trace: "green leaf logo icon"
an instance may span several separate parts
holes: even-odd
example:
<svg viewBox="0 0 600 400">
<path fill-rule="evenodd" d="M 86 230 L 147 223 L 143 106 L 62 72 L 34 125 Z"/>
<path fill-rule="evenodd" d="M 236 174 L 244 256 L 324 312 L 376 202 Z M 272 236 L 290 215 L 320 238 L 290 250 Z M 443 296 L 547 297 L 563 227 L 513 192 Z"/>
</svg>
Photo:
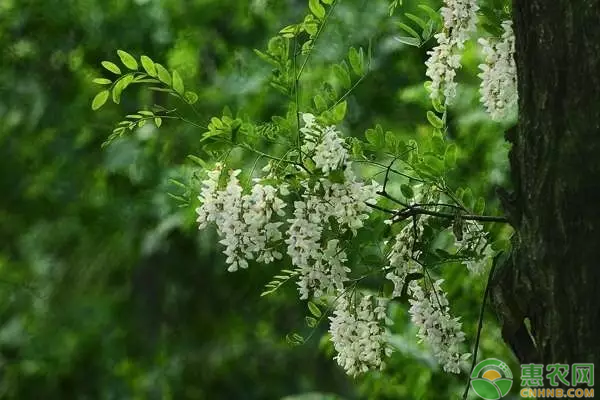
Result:
<svg viewBox="0 0 600 400">
<path fill-rule="evenodd" d="M 513 376 L 507 364 L 497 359 L 485 359 L 477 364 L 471 375 L 471 386 L 475 393 L 481 398 L 485 400 L 494 400 L 501 399 L 507 395 L 512 385 Z"/>
</svg>

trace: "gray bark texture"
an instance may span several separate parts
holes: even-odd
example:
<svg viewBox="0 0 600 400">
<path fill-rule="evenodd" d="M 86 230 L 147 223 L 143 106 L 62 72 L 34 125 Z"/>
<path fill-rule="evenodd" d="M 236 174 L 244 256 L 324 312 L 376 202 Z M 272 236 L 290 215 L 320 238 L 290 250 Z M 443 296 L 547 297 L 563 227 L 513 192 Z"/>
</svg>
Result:
<svg viewBox="0 0 600 400">
<path fill-rule="evenodd" d="M 503 335 L 521 362 L 560 363 L 593 362 L 600 367 L 600 0 L 513 0 L 513 7 L 519 99 L 519 121 L 515 130 L 506 135 L 513 146 L 510 157 L 514 194 L 504 205 L 515 230 L 512 254 L 496 275 L 492 293 L 492 301 L 503 325 Z M 530 330 L 523 322 L 527 317 L 530 321 Z"/>
</svg>

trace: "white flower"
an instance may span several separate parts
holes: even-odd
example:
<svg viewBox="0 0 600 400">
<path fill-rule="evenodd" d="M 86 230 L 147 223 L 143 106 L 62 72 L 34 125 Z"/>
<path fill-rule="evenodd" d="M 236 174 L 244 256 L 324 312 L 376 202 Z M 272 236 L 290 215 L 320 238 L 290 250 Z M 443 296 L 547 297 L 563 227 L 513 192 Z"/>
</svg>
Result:
<svg viewBox="0 0 600 400">
<path fill-rule="evenodd" d="M 395 237 L 393 244 L 387 257 L 388 259 L 387 273 L 385 278 L 391 281 L 394 285 L 392 297 L 400 297 L 404 288 L 407 275 L 413 273 L 422 272 L 422 266 L 416 261 L 421 253 L 414 245 L 419 241 L 424 229 L 424 225 L 431 216 L 425 215 L 421 215 L 411 220 Z M 433 204 L 438 202 L 440 195 L 438 191 L 424 185 L 420 184 L 412 187 L 414 195 L 413 199 L 416 203 L 427 204 Z M 393 223 L 392 219 L 389 223 Z"/>
<path fill-rule="evenodd" d="M 419 284 L 412 280 L 409 286 L 409 290 L 413 297 L 410 301 L 411 306 L 409 310 L 412 322 L 418 327 L 418 338 L 427 344 L 445 372 L 460 373 L 460 363 L 470 357 L 470 353 L 462 353 L 461 348 L 465 338 L 459 318 L 452 318 L 449 312 L 448 301 L 445 293 L 440 286 L 443 280 L 439 280 L 434 283 L 430 291 L 425 293 Z"/>
<path fill-rule="evenodd" d="M 313 158 L 317 168 L 319 168 L 325 173 L 336 170 L 345 163 L 347 156 L 347 152 L 344 146 L 343 147 L 344 140 L 338 136 L 338 133 L 334 127 L 327 127 L 323 132 L 320 143 L 316 146 Z"/>
<path fill-rule="evenodd" d="M 462 262 L 473 275 L 481 275 L 492 260 L 494 253 L 487 239 L 482 225 L 475 221 L 463 221 L 463 236 L 461 241 L 458 241 L 455 237 L 455 246 L 461 251 L 469 251 L 475 253 L 475 256 Z"/>
<path fill-rule="evenodd" d="M 379 186 L 374 182 L 368 185 L 358 181 L 349 166 L 343 174 L 346 180 L 342 183 L 334 183 L 322 177 L 314 187 L 310 187 L 307 181 L 302 184 L 305 190 L 301 201 L 294 202 L 294 218 L 288 220 L 290 226 L 286 234 L 287 251 L 293 263 L 300 271 L 298 286 L 302 300 L 308 298 L 311 293 L 316 297 L 341 291 L 344 287 L 350 269 L 346 266 L 347 256 L 338 240 L 332 239 L 324 243 L 322 239 L 322 232 L 331 229 L 330 219 L 335 220 L 340 234 L 349 230 L 354 234 L 361 228 L 372 210 L 365 202 L 374 201 Z"/>
<path fill-rule="evenodd" d="M 343 294 L 337 301 L 333 315 L 329 318 L 331 322 L 330 328 L 331 340 L 337 353 L 335 358 L 339 365 L 343 367 L 348 374 L 354 376 L 366 372 L 370 369 L 383 369 L 385 365 L 384 358 L 390 355 L 392 350 L 388 345 L 384 325 L 386 318 L 386 312 L 387 300 L 382 298 L 374 299 L 369 295 L 363 296 L 356 307 L 352 307 L 349 295 Z"/>
<path fill-rule="evenodd" d="M 477 14 L 479 7 L 476 0 L 445 0 L 444 5 L 441 10 L 444 26 L 453 38 L 459 48 L 463 47 L 464 43 L 468 38 L 470 33 L 476 30 Z"/>
<path fill-rule="evenodd" d="M 341 133 L 333 126 L 329 126 L 324 128 L 317 124 L 314 115 L 306 113 L 301 115 L 306 125 L 299 130 L 304 134 L 304 141 L 301 149 L 303 153 L 311 157 L 315 163 L 315 166 L 326 174 L 347 165 L 348 154 L 344 144 L 344 140 L 340 137 Z"/>
<path fill-rule="evenodd" d="M 257 262 L 269 263 L 276 259 L 281 259 L 283 255 L 279 252 L 268 247 L 272 243 L 282 239 L 282 235 L 278 228 L 284 223 L 280 222 L 270 222 L 273 215 L 284 216 L 285 203 L 281 199 L 277 197 L 277 189 L 270 185 L 263 185 L 259 183 L 253 186 L 251 194 L 247 195 L 243 197 L 243 218 L 246 225 L 244 233 L 244 241 L 246 257 L 251 259 L 254 254 L 258 254 Z"/>
<path fill-rule="evenodd" d="M 482 72 L 478 75 L 482 80 L 480 87 L 481 100 L 488 112 L 494 120 L 500 120 L 506 117 L 507 114 L 515 109 L 518 97 L 517 92 L 517 75 L 516 66 L 514 58 L 515 48 L 515 40 L 511 21 L 504 21 L 502 25 L 504 32 L 502 36 L 499 40 L 489 40 L 481 38 L 478 42 L 482 47 L 482 51 L 486 62 L 478 66 Z"/>
<path fill-rule="evenodd" d="M 202 187 L 200 195 L 198 199 L 202 202 L 202 206 L 196 209 L 198 216 L 197 221 L 199 224 L 199 229 L 205 228 L 209 222 L 214 222 L 216 219 L 221 209 L 222 205 L 220 202 L 221 199 L 218 194 L 218 184 L 221 173 L 223 167 L 221 163 L 217 163 L 214 170 L 208 172 L 208 178 L 202 182 Z"/>
<path fill-rule="evenodd" d="M 218 192 L 218 196 L 221 207 L 221 211 L 216 217 L 217 230 L 222 239 L 218 242 L 225 246 L 223 253 L 227 256 L 226 263 L 229 264 L 228 271 L 235 272 L 238 268 L 247 268 L 248 264 L 242 251 L 243 242 L 243 238 L 241 234 L 245 227 L 241 218 L 242 204 L 242 190 L 237 177 L 241 172 L 241 170 L 230 171 L 230 178 L 224 191 Z"/>
<path fill-rule="evenodd" d="M 223 190 L 219 190 L 219 180 L 223 165 L 217 164 L 214 170 L 208 173 L 208 179 L 205 180 L 199 198 L 202 203 L 196 210 L 198 216 L 197 220 L 200 229 L 205 228 L 209 222 L 215 222 L 220 239 L 219 243 L 225 246 L 223 253 L 227 256 L 228 271 L 234 272 L 239 268 L 248 268 L 248 260 L 255 259 L 259 262 L 268 263 L 283 256 L 272 244 L 282 239 L 282 235 L 278 228 L 284 223 L 280 222 L 272 222 L 274 215 L 283 216 L 285 203 L 277 197 L 277 189 L 270 185 L 255 183 L 250 194 L 243 195 L 243 191 L 237 177 L 242 170 L 231 171 L 227 185 Z"/>
<path fill-rule="evenodd" d="M 457 84 L 454 80 L 456 75 L 456 71 L 460 66 L 460 54 L 457 53 L 455 43 L 451 41 L 445 32 L 441 32 L 435 35 L 439 44 L 427 53 L 430 57 L 424 64 L 427 66 L 426 75 L 431 78 L 430 95 L 431 99 L 440 99 L 444 97 L 448 103 L 455 97 Z"/>
<path fill-rule="evenodd" d="M 324 240 L 323 233 L 332 231 L 331 220 L 335 221 L 337 228 L 334 234 L 341 234 L 349 230 L 355 235 L 358 229 L 362 228 L 372 209 L 366 203 L 376 201 L 376 193 L 381 187 L 375 182 L 368 184 L 358 181 L 351 167 L 351 162 L 347 160 L 347 152 L 337 130 L 333 127 L 323 128 L 316 123 L 315 117 L 311 114 L 302 114 L 305 125 L 301 130 L 305 135 L 305 140 L 302 148 L 304 153 L 312 156 L 316 166 L 325 173 L 343 168 L 343 182 L 333 182 L 324 177 L 311 184 L 306 180 L 301 183 L 303 190 L 300 200 L 294 202 L 293 218 L 288 220 L 289 226 L 286 235 L 287 252 L 293 264 L 299 272 L 298 287 L 301 299 L 306 299 L 311 295 L 317 297 L 327 294 L 334 294 L 343 290 L 350 270 L 347 265 L 347 256 L 343 248 L 344 244 L 337 239 Z"/>
<path fill-rule="evenodd" d="M 454 80 L 456 74 L 456 70 L 460 68 L 460 60 L 465 41 L 476 28 L 478 6 L 476 0 L 445 0 L 441 10 L 444 27 L 443 31 L 435 35 L 438 45 L 428 52 L 429 58 L 425 63 L 427 67 L 426 75 L 431 78 L 430 97 L 435 100 L 445 98 L 445 103 L 449 104 L 456 95 L 456 84 Z"/>
<path fill-rule="evenodd" d="M 411 247 L 415 240 L 414 233 L 415 228 L 418 237 L 422 230 L 421 225 L 417 224 L 416 227 L 411 223 L 409 223 L 395 236 L 394 243 L 388 256 L 388 267 L 389 272 L 386 274 L 385 278 L 391 281 L 394 285 L 392 297 L 400 297 L 405 284 L 407 274 L 421 271 L 420 265 L 416 262 L 414 258 L 418 257 L 418 253 L 413 254 Z"/>
</svg>

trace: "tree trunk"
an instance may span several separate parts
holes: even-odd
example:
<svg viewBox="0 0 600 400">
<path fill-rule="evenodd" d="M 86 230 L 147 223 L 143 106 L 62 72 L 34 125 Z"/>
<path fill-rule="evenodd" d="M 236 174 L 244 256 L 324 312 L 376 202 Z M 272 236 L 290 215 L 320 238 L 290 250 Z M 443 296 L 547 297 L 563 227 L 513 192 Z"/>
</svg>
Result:
<svg viewBox="0 0 600 400">
<path fill-rule="evenodd" d="M 519 99 L 519 121 L 515 131 L 506 137 L 514 144 L 511 153 L 511 170 L 515 193 L 507 212 L 515 229 L 512 258 L 501 268 L 492 291 L 492 299 L 503 323 L 503 334 L 522 363 L 537 362 L 546 364 L 583 362 L 600 364 L 600 0 L 513 0 Z M 528 317 L 531 323 L 531 337 L 523 322 Z"/>
</svg>

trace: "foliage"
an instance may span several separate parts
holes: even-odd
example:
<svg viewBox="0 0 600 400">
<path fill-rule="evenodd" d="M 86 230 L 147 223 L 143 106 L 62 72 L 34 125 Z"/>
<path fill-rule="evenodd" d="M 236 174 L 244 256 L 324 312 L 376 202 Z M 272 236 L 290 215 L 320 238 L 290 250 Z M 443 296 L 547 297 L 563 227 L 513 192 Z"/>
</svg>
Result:
<svg viewBox="0 0 600 400">
<path fill-rule="evenodd" d="M 500 125 L 492 124 L 476 104 L 478 83 L 468 80 L 451 108 L 428 100 L 421 59 L 441 21 L 431 12 L 437 4 L 395 4 L 395 17 L 389 17 L 389 2 L 327 1 L 285 5 L 268 2 L 195 2 L 186 9 L 177 2 L 113 2 L 106 12 L 79 0 L 66 7 L 54 2 L 39 2 L 29 8 L 9 3 L 6 11 L 16 22 L 2 22 L 0 38 L 13 54 L 1 71 L 2 82 L 18 82 L 2 101 L 2 139 L 6 146 L 4 186 L 6 236 L 2 265 L 6 321 L 0 332 L 6 373 L 1 384 L 6 398 L 120 397 L 145 398 L 274 398 L 304 392 L 330 392 L 345 398 L 446 398 L 462 389 L 466 379 L 442 374 L 425 347 L 416 345 L 403 298 L 388 305 L 390 343 L 396 350 L 385 369 L 349 381 L 331 362 L 333 347 L 324 328 L 336 302 L 332 298 L 298 304 L 294 286 L 285 283 L 300 274 L 288 261 L 267 268 L 252 264 L 247 272 L 225 273 L 214 230 L 196 233 L 193 210 L 203 177 L 219 161 L 243 170 L 239 180 L 248 194 L 251 180 L 270 161 L 273 186 L 287 181 L 294 196 L 302 196 L 302 182 L 324 177 L 310 157 L 302 157 L 301 112 L 317 115 L 319 126 L 337 125 L 359 177 L 377 179 L 387 195 L 376 204 L 387 210 L 426 210 L 420 205 L 423 188 L 437 188 L 445 205 L 429 209 L 452 217 L 427 220 L 420 250 L 429 274 L 443 276 L 453 312 L 463 317 L 469 343 L 474 336 L 483 280 L 467 277 L 460 263 L 481 255 L 470 246 L 458 249 L 449 240 L 470 229 L 462 215 L 497 214 L 490 183 L 504 183 L 505 165 Z M 389 262 L 381 252 L 383 240 L 400 234 L 412 218 L 386 226 L 386 210 L 374 211 L 347 251 L 357 277 Z M 509 232 L 495 224 L 485 224 L 486 237 L 500 250 Z M 393 290 L 372 277 L 362 279 L 356 289 L 392 294 Z M 493 330 L 481 343 L 486 354 L 508 354 L 497 348 L 499 333 Z M 408 26 L 420 36 L 419 47 L 408 47 L 396 39 L 411 33 Z M 465 52 L 465 72 L 475 75 L 476 48 Z M 30 31 L 24 29 L 46 14 L 55 16 Z M 291 343 L 310 347 L 304 351 L 287 347 L 285 336 Z M 90 117 L 90 98 L 93 109 L 104 109 L 100 117 Z M 107 124 L 118 120 L 111 135 L 105 135 Z M 81 34 L 88 39 L 83 44 L 68 37 Z M 41 44 L 45 37 L 65 48 Z M 99 152 L 100 138 L 107 138 L 105 151 Z M 342 179 L 337 171 L 326 176 L 333 181 Z"/>
</svg>

